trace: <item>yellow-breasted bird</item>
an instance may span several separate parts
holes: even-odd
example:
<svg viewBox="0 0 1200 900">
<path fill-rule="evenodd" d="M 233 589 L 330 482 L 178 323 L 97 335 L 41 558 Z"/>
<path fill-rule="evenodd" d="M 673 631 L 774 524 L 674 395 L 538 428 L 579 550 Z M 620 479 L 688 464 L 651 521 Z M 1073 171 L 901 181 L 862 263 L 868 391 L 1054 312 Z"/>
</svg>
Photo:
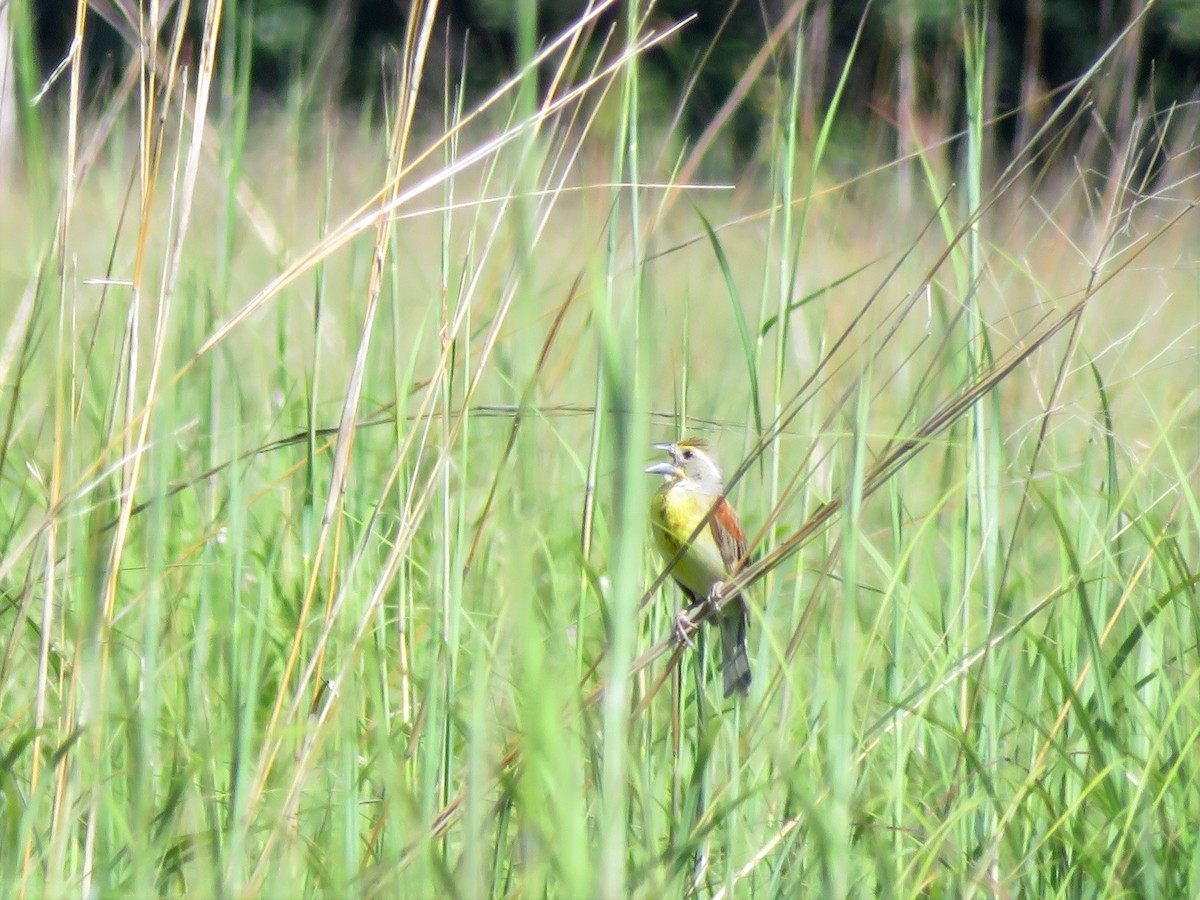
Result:
<svg viewBox="0 0 1200 900">
<path fill-rule="evenodd" d="M 671 575 L 692 603 L 700 601 L 713 602 L 716 588 L 729 577 L 731 569 L 746 554 L 746 539 L 738 517 L 723 495 L 722 474 L 706 443 L 702 439 L 690 438 L 671 443 L 656 443 L 652 447 L 666 452 L 671 460 L 648 467 L 646 473 L 664 475 L 664 482 L 651 500 L 651 525 L 656 547 L 667 564 L 673 560 L 714 505 L 715 509 L 709 521 L 674 564 Z M 751 682 L 751 672 L 746 649 L 747 611 L 744 598 L 740 594 L 721 609 L 719 615 L 722 643 L 724 697 L 746 693 Z"/>
</svg>

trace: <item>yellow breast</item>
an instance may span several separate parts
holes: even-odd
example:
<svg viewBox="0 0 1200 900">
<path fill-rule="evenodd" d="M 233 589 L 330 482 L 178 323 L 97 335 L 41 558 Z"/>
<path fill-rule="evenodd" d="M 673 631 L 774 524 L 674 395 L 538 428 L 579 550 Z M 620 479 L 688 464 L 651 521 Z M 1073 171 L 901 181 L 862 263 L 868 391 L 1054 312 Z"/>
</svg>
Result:
<svg viewBox="0 0 1200 900">
<path fill-rule="evenodd" d="M 666 483 L 653 496 L 651 507 L 651 524 L 656 546 L 665 563 L 670 562 L 699 524 L 718 497 L 703 495 L 678 484 Z M 708 595 L 714 585 L 724 580 L 727 573 L 719 548 L 712 534 L 711 527 L 705 527 L 696 537 L 671 571 L 672 576 L 700 599 Z"/>
</svg>

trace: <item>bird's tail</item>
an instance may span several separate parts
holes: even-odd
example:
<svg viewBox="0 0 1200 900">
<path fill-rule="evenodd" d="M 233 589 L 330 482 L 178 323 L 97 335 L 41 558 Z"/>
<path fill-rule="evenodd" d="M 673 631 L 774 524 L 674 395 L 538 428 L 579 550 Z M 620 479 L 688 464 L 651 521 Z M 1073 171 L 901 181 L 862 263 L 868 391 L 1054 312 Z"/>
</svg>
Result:
<svg viewBox="0 0 1200 900">
<path fill-rule="evenodd" d="M 722 643 L 722 666 L 725 698 L 729 698 L 735 693 L 744 696 L 748 691 L 752 679 L 746 644 L 747 620 L 746 612 L 741 601 L 730 604 L 723 616 L 720 624 Z"/>
</svg>

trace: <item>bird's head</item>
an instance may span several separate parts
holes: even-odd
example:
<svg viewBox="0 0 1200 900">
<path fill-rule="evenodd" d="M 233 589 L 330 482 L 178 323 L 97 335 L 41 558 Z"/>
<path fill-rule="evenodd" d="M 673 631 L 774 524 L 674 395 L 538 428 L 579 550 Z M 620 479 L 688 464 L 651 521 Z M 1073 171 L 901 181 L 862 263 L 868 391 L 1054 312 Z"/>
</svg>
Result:
<svg viewBox="0 0 1200 900">
<path fill-rule="evenodd" d="M 721 472 L 706 442 L 697 438 L 686 438 L 677 442 L 656 443 L 652 445 L 654 449 L 663 451 L 669 456 L 669 461 L 655 464 L 646 469 L 646 473 L 663 475 L 670 482 L 686 481 L 693 484 L 697 488 L 719 494 L 723 488 L 723 480 Z"/>
</svg>

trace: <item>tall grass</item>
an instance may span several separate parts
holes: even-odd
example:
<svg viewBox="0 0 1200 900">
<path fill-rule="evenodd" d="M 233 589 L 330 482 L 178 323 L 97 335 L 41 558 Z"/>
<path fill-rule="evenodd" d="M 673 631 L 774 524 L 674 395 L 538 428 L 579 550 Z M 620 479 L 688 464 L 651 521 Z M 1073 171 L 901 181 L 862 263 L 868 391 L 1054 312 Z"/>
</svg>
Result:
<svg viewBox="0 0 1200 900">
<path fill-rule="evenodd" d="M 75 57 L 49 92 L 63 107 L 26 117 L 30 176 L 0 218 L 0 430 L 0 609 L 3 613 L 0 878 L 6 896 L 45 894 L 739 896 L 1193 895 L 1199 892 L 1200 422 L 1194 114 L 1142 112 L 1111 133 L 1085 118 L 1087 93 L 1127 51 L 1118 41 L 1007 161 L 995 157 L 986 14 L 966 6 L 959 21 L 964 134 L 940 133 L 901 160 L 882 143 L 853 151 L 872 167 L 847 173 L 845 136 L 866 112 L 845 107 L 841 87 L 862 58 L 824 76 L 834 98 L 813 115 L 805 6 L 790 6 L 736 93 L 768 104 L 756 179 L 700 180 L 734 102 L 693 145 L 659 121 L 644 55 L 681 27 L 638 6 L 591 5 L 565 32 L 538 42 L 535 4 L 522 4 L 519 71 L 473 104 L 436 54 L 435 5 L 416 4 L 376 121 L 311 95 L 303 76 L 278 108 L 249 96 L 249 21 L 211 2 L 201 35 L 127 11 L 145 41 L 101 116 L 89 110 Z M 677 595 L 645 549 L 648 441 L 697 432 L 716 444 L 754 549 L 731 583 L 751 597 L 752 690 L 742 702 L 722 701 L 700 609 L 676 639 Z M 1072 146 L 1105 161 L 1106 178 L 1073 166 Z"/>
</svg>

